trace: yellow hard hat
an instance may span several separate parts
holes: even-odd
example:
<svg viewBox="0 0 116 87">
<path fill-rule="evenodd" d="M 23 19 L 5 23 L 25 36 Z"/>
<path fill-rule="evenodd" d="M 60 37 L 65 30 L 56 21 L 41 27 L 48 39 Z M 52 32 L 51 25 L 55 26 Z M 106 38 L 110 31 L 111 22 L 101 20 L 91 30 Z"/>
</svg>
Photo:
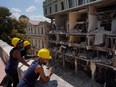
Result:
<svg viewBox="0 0 116 87">
<path fill-rule="evenodd" d="M 20 39 L 15 37 L 15 38 L 12 39 L 12 46 L 13 44 L 15 48 Z"/>
<path fill-rule="evenodd" d="M 31 44 L 29 41 L 24 41 L 23 45 L 24 43 L 24 47 L 25 47 Z"/>
<path fill-rule="evenodd" d="M 50 55 L 50 51 L 48 49 L 44 48 L 43 48 L 39 50 L 37 56 L 38 56 L 45 59 L 52 59 L 52 57 Z"/>
</svg>

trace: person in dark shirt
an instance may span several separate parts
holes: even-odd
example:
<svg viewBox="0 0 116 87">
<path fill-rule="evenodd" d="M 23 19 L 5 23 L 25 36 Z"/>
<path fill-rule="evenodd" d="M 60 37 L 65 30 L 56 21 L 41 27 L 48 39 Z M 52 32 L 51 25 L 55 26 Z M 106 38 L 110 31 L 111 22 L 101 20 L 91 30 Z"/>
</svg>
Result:
<svg viewBox="0 0 116 87">
<path fill-rule="evenodd" d="M 28 51 L 30 51 L 31 47 L 31 43 L 30 42 L 26 40 L 27 41 L 24 41 L 23 45 L 24 43 L 24 47 L 25 48 L 21 49 L 21 56 L 26 59 L 38 57 L 34 55 L 28 55 Z"/>
<path fill-rule="evenodd" d="M 49 68 L 48 71 L 48 76 L 45 75 L 44 70 L 42 65 L 46 65 L 49 60 L 51 59 L 50 52 L 48 49 L 44 48 L 43 48 L 39 50 L 37 56 L 38 54 L 38 59 L 33 62 L 32 63 L 25 73 L 24 75 L 17 86 L 18 87 L 35 87 L 35 84 L 38 78 L 39 77 L 40 77 L 40 81 L 44 83 L 48 82 L 53 72 L 52 73 L 52 68 Z"/>
<path fill-rule="evenodd" d="M 23 48 L 23 40 L 21 40 L 18 38 L 13 38 L 12 41 L 12 43 L 14 47 L 12 48 L 10 52 L 10 56 L 5 68 L 5 70 L 6 74 L 10 77 L 11 81 L 8 85 L 7 87 L 12 87 L 11 85 L 13 82 L 13 87 L 15 87 L 16 87 L 19 82 L 18 74 L 17 70 L 18 66 L 19 61 L 20 62 L 29 67 L 29 63 L 28 65 L 27 62 L 24 62 L 26 61 L 22 58 L 20 50 L 21 49 Z"/>
</svg>

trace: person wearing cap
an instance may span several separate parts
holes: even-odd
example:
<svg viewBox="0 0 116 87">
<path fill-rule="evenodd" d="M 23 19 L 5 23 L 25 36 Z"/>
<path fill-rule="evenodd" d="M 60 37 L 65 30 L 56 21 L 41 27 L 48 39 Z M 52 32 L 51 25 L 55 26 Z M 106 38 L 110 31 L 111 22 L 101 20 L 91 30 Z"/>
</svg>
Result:
<svg viewBox="0 0 116 87">
<path fill-rule="evenodd" d="M 9 85 L 6 87 L 12 87 L 11 85 L 13 82 L 13 87 L 15 87 L 16 87 L 19 82 L 18 74 L 17 70 L 18 66 L 19 61 L 20 62 L 27 66 L 28 68 L 29 66 L 30 65 L 26 63 L 28 62 L 24 62 L 26 61 L 22 58 L 20 50 L 21 49 L 23 48 L 23 40 L 21 40 L 18 38 L 13 38 L 11 43 L 13 44 L 11 45 L 15 46 L 11 49 L 10 53 L 9 57 L 10 56 L 5 68 L 5 71 L 7 75 L 11 78 L 11 82 L 10 82 L 6 85 Z"/>
<path fill-rule="evenodd" d="M 48 71 L 48 76 L 45 75 L 44 70 L 42 65 L 46 65 L 48 61 L 52 58 L 50 55 L 50 51 L 48 49 L 44 48 L 43 48 L 39 50 L 37 55 L 38 57 L 38 59 L 32 62 L 32 63 L 25 73 L 24 75 L 17 86 L 18 87 L 35 87 L 35 84 L 39 76 L 44 83 L 48 82 L 53 72 L 52 73 L 52 68 L 49 68 Z"/>
<path fill-rule="evenodd" d="M 28 55 L 28 52 L 31 48 L 31 43 L 30 42 L 26 40 L 26 41 L 23 42 L 24 46 L 23 50 L 22 48 L 21 50 L 21 54 L 23 58 L 27 59 L 36 57 L 38 56 L 32 55 Z"/>
</svg>

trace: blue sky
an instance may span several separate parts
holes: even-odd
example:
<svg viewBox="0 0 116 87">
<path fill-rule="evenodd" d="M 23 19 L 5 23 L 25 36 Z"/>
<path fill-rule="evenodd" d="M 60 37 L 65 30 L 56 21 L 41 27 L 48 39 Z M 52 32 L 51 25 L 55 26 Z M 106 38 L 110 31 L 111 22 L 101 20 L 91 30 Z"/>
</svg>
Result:
<svg viewBox="0 0 116 87">
<path fill-rule="evenodd" d="M 30 20 L 40 21 L 44 21 L 45 20 L 50 21 L 44 17 L 43 14 L 43 6 L 42 8 L 43 4 L 43 1 L 45 0 L 0 0 L 0 6 L 3 6 L 8 8 L 12 14 L 14 16 L 18 19 L 20 15 L 25 15 L 30 18 Z"/>
</svg>

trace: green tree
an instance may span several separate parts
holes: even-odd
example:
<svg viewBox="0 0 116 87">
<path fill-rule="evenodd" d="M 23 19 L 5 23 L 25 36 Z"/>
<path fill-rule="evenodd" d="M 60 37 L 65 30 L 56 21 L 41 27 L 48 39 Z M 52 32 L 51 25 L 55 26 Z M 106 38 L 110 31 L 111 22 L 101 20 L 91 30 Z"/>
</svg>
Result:
<svg viewBox="0 0 116 87">
<path fill-rule="evenodd" d="M 12 25 L 11 22 L 12 24 L 11 19 L 9 16 L 11 16 L 11 14 L 9 10 L 10 9 L 8 9 L 4 7 L 0 7 L 0 36 L 1 34 L 0 39 L 1 39 L 5 41 L 9 42 L 8 38 L 10 31 L 12 29 Z"/>
<path fill-rule="evenodd" d="M 26 23 L 19 21 L 15 20 L 14 18 L 12 22 L 13 22 L 13 27 L 18 30 L 19 33 L 21 33 L 25 34 Z"/>
<path fill-rule="evenodd" d="M 4 7 L 0 7 L 0 24 L 1 26 L 7 22 L 9 17 L 10 15 L 11 17 L 11 14 L 9 10 L 10 9 L 8 9 Z"/>
<path fill-rule="evenodd" d="M 20 39 L 24 39 L 24 40 L 28 38 L 25 34 L 25 32 L 26 24 L 20 21 L 15 20 L 17 19 L 13 19 L 9 16 L 11 16 L 11 14 L 9 10 L 10 9 L 8 9 L 4 7 L 0 7 L 0 39 L 1 39 L 9 44 L 11 44 L 11 39 L 14 37 L 19 37 Z"/>
</svg>

